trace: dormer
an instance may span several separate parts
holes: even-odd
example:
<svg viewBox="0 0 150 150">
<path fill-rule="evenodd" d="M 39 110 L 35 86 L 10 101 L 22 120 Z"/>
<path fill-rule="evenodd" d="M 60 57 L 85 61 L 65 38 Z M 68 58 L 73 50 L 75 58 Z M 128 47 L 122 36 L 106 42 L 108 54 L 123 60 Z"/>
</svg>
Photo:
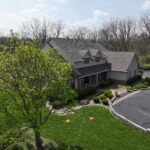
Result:
<svg viewBox="0 0 150 150">
<path fill-rule="evenodd" d="M 99 62 L 100 60 L 101 57 L 102 59 L 102 54 L 100 50 L 96 49 L 90 49 L 90 53 L 91 53 L 93 59 L 97 61 L 95 62 Z"/>
<path fill-rule="evenodd" d="M 89 50 L 80 50 L 80 55 L 84 61 L 84 64 L 89 64 L 90 58 L 91 60 L 91 55 Z"/>
</svg>

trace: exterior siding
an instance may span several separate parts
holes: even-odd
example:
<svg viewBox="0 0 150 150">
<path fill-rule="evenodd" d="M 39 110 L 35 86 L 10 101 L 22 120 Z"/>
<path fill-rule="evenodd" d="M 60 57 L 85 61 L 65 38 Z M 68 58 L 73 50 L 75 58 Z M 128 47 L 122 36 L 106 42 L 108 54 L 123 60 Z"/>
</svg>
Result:
<svg viewBox="0 0 150 150">
<path fill-rule="evenodd" d="M 128 79 L 128 72 L 124 72 L 114 71 L 110 71 L 108 75 L 109 78 L 114 80 L 117 81 L 121 81 L 126 82 Z"/>
<path fill-rule="evenodd" d="M 137 76 L 139 71 L 138 70 L 138 63 L 136 59 L 136 58 L 135 56 L 131 63 L 128 70 L 128 78 L 133 78 L 131 77 Z"/>
<path fill-rule="evenodd" d="M 129 62 L 131 61 L 130 66 L 128 62 L 128 65 L 129 67 L 127 71 L 127 67 L 123 65 L 117 70 L 121 70 L 122 69 L 124 71 L 120 71 L 110 70 L 113 69 L 111 64 L 113 63 L 110 60 L 110 66 L 109 66 L 105 69 L 104 70 L 103 65 L 108 64 L 109 64 L 107 60 L 109 59 L 107 58 L 100 58 L 100 61 L 96 62 L 98 61 L 91 59 L 90 60 L 88 64 L 84 64 L 84 60 L 80 59 L 71 61 L 67 61 L 72 64 L 73 68 L 77 70 L 80 74 L 79 75 L 81 76 L 76 76 L 74 82 L 74 88 L 76 89 L 80 89 L 81 87 L 81 80 L 80 78 L 93 75 L 93 74 L 96 75 L 98 73 L 107 71 L 108 73 L 107 77 L 110 79 L 113 79 L 115 81 L 119 81 L 119 83 L 126 83 L 126 81 L 130 78 L 134 77 L 134 76 L 138 75 L 138 63 L 135 56 L 132 55 L 133 60 L 128 61 Z M 53 47 L 55 47 L 55 44 L 51 46 L 49 44 L 45 43 L 42 49 L 46 51 L 47 50 Z M 69 60 L 66 58 L 66 54 L 63 55 L 62 50 L 60 53 L 65 60 Z M 93 68 L 97 65 L 102 65 L 98 68 Z M 126 57 L 129 55 L 124 55 L 126 56 L 125 59 L 125 61 L 129 57 Z M 87 67 L 89 69 L 84 69 Z M 120 61 L 123 62 L 125 62 L 124 61 Z M 115 66 L 117 66 L 116 63 Z M 118 57 L 120 58 L 119 55 Z M 124 67 L 125 69 L 122 68 Z M 59 50 L 60 52 L 60 49 Z M 90 73 L 91 72 L 93 73 Z"/>
</svg>

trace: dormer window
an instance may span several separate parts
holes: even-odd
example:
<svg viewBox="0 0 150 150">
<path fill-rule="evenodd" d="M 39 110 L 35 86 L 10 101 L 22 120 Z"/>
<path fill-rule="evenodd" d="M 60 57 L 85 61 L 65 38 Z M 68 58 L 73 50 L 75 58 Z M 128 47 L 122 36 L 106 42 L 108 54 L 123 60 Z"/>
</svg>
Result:
<svg viewBox="0 0 150 150">
<path fill-rule="evenodd" d="M 100 61 L 100 57 L 96 57 L 95 59 L 97 63 L 98 62 Z"/>
<path fill-rule="evenodd" d="M 89 64 L 89 58 L 84 58 L 84 64 Z"/>
</svg>

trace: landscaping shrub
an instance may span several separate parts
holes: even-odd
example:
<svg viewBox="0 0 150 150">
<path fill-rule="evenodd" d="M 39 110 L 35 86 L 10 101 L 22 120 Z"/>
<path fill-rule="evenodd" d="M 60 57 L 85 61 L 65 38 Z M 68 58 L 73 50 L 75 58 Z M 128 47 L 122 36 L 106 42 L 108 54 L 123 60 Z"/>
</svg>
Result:
<svg viewBox="0 0 150 150">
<path fill-rule="evenodd" d="M 105 89 L 104 94 L 107 98 L 112 99 L 113 98 L 113 94 L 111 90 L 106 90 Z"/>
<path fill-rule="evenodd" d="M 104 105 L 108 105 L 109 104 L 108 101 L 107 97 L 103 94 L 100 96 L 100 100 Z"/>
<path fill-rule="evenodd" d="M 128 91 L 132 91 L 139 90 L 143 88 L 148 88 L 150 85 L 150 78 L 145 78 L 143 81 L 135 85 L 128 88 Z"/>
<path fill-rule="evenodd" d="M 108 99 L 106 99 L 108 98 L 104 99 L 103 98 L 102 103 L 107 106 L 109 103 L 108 104 Z"/>
<path fill-rule="evenodd" d="M 150 77 L 149 79 L 148 77 L 144 79 L 144 82 L 147 82 L 150 86 Z"/>
<path fill-rule="evenodd" d="M 140 83 L 134 86 L 135 89 L 147 88 L 149 86 L 143 83 L 145 82 L 141 83 Z"/>
<path fill-rule="evenodd" d="M 109 86 L 115 83 L 114 82 L 114 81 L 110 79 L 105 81 L 101 83 L 100 83 L 99 87 L 102 88 L 108 87 Z"/>
<path fill-rule="evenodd" d="M 100 103 L 100 99 L 99 96 L 95 96 L 93 99 L 94 103 Z"/>
<path fill-rule="evenodd" d="M 32 143 L 28 141 L 26 141 L 26 146 L 28 150 L 35 150 L 36 149 L 33 143 Z"/>
<path fill-rule="evenodd" d="M 130 85 L 140 80 L 141 80 L 142 77 L 140 76 L 142 75 L 138 75 L 132 78 L 128 79 L 127 84 Z"/>
<path fill-rule="evenodd" d="M 150 64 L 143 64 L 142 69 L 146 70 L 150 70 Z"/>
<path fill-rule="evenodd" d="M 136 85 L 129 88 L 129 90 L 133 91 L 142 89 L 143 88 L 148 88 L 149 87 L 149 83 L 147 82 L 143 82 L 136 84 Z"/>
<path fill-rule="evenodd" d="M 78 96 L 79 100 L 80 100 L 89 96 L 95 93 L 96 93 L 96 88 L 94 87 L 87 87 L 89 88 L 82 89 L 82 90 L 78 92 Z"/>
<path fill-rule="evenodd" d="M 52 104 L 53 108 L 56 109 L 62 108 L 64 105 L 61 101 L 57 100 L 55 101 L 53 101 Z"/>
</svg>

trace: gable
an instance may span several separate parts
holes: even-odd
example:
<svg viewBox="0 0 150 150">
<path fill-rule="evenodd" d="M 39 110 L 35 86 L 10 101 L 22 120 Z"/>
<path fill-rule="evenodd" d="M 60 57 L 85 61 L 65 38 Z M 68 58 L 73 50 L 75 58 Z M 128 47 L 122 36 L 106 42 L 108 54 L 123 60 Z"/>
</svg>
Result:
<svg viewBox="0 0 150 150">
<path fill-rule="evenodd" d="M 62 56 L 65 60 L 73 65 L 74 65 L 75 62 L 83 62 L 84 58 L 91 58 L 91 60 L 95 61 L 97 57 L 99 57 L 106 61 L 110 62 L 112 67 L 112 70 L 117 71 L 127 72 L 130 65 L 135 55 L 135 53 L 131 52 L 115 52 L 109 51 L 102 46 L 98 43 L 94 43 L 88 40 L 84 40 L 62 39 L 52 39 L 47 43 L 49 44 L 45 44 L 43 48 L 45 50 L 49 50 L 47 49 L 53 48 L 57 49 Z M 82 67 L 84 67 L 83 64 Z M 95 64 L 90 64 L 93 65 Z"/>
<path fill-rule="evenodd" d="M 114 71 L 118 71 L 127 72 L 130 65 L 135 55 L 135 53 L 133 52 L 109 52 L 107 53 L 108 59 L 108 60 L 112 65 L 112 70 Z"/>
</svg>

